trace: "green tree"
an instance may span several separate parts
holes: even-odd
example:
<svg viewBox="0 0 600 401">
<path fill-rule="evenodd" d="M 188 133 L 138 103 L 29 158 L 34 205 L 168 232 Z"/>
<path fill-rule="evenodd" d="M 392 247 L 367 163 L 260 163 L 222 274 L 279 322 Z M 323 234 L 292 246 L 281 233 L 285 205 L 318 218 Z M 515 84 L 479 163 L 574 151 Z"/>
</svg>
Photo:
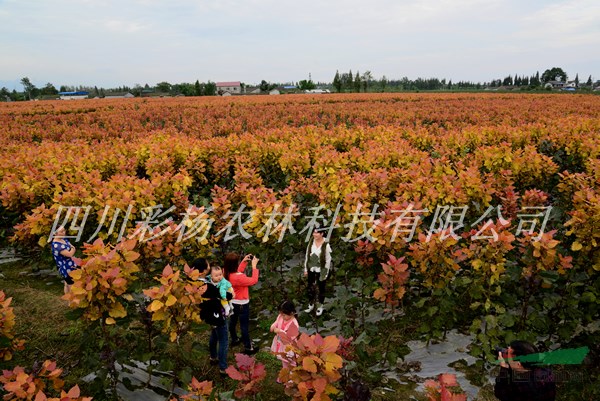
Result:
<svg viewBox="0 0 600 401">
<path fill-rule="evenodd" d="M 194 95 L 197 96 L 202 96 L 203 94 L 202 87 L 198 80 L 196 80 L 196 82 L 194 84 Z"/>
<path fill-rule="evenodd" d="M 385 92 L 386 86 L 387 88 L 388 81 L 387 77 L 384 75 L 383 75 L 380 81 L 381 88 L 381 92 Z"/>
<path fill-rule="evenodd" d="M 173 92 L 179 94 L 181 94 L 185 96 L 194 96 L 195 94 L 195 87 L 193 84 L 189 83 L 182 83 L 178 84 L 174 84 L 172 87 Z"/>
<path fill-rule="evenodd" d="M 339 94 L 340 93 L 341 93 L 342 88 L 342 84 L 340 76 L 339 71 L 336 70 L 336 72 L 335 76 L 333 80 L 333 86 Z"/>
<path fill-rule="evenodd" d="M 586 83 L 586 87 L 587 86 L 591 87 L 593 83 L 592 78 L 592 76 L 590 75 Z"/>
<path fill-rule="evenodd" d="M 361 89 L 362 83 L 361 77 L 359 72 L 357 71 L 354 78 L 354 91 L 358 93 L 359 93 Z"/>
<path fill-rule="evenodd" d="M 541 81 L 544 83 L 557 79 L 566 82 L 568 77 L 567 75 L 562 68 L 556 67 L 552 67 L 554 68 L 548 69 L 543 73 L 541 77 Z"/>
<path fill-rule="evenodd" d="M 299 89 L 304 90 L 311 90 L 316 88 L 316 86 L 312 80 L 302 80 L 298 82 Z"/>
<path fill-rule="evenodd" d="M 367 92 L 371 81 L 373 80 L 373 76 L 371 72 L 372 71 L 367 71 L 363 74 L 362 79 L 364 91 L 365 92 Z"/>
<path fill-rule="evenodd" d="M 268 92 L 269 90 L 269 84 L 266 80 L 262 80 L 259 86 L 261 92 Z"/>
<path fill-rule="evenodd" d="M 353 75 L 351 70 L 350 70 L 347 76 L 346 81 L 346 85 L 345 85 L 348 90 L 352 92 L 354 90 L 353 81 Z"/>
<path fill-rule="evenodd" d="M 54 95 L 58 94 L 58 90 L 56 89 L 52 83 L 47 83 L 44 88 L 41 89 L 41 94 L 44 95 Z"/>
<path fill-rule="evenodd" d="M 216 83 L 212 82 L 209 80 L 204 86 L 204 95 L 209 96 L 215 96 L 217 91 Z"/>
<path fill-rule="evenodd" d="M 574 82 L 575 80 L 575 85 L 578 89 L 579 85 L 579 79 L 578 74 L 577 72 Z"/>
<path fill-rule="evenodd" d="M 0 101 L 7 101 L 11 100 L 9 91 L 6 87 L 2 87 L 0 90 Z"/>
<path fill-rule="evenodd" d="M 165 81 L 159 83 L 157 83 L 155 87 L 156 91 L 158 92 L 165 93 L 170 92 L 172 85 L 169 83 Z"/>
<path fill-rule="evenodd" d="M 24 89 L 27 98 L 31 101 L 33 95 L 34 97 L 37 90 L 37 88 L 33 85 L 28 77 L 23 77 L 20 82 Z"/>
</svg>

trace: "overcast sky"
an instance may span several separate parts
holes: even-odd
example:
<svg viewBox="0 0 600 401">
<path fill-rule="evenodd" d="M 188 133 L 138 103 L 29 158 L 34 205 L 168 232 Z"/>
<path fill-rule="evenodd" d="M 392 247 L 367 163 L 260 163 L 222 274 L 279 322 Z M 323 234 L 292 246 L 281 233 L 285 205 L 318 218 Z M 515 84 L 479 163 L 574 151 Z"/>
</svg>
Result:
<svg viewBox="0 0 600 401">
<path fill-rule="evenodd" d="M 577 72 L 581 81 L 591 75 L 600 80 L 600 0 L 594 0 L 216 0 L 0 0 L 0 85 L 21 91 L 20 78 L 28 76 L 35 85 L 94 85 L 105 87 L 124 85 L 206 81 L 240 81 L 252 84 L 265 80 L 273 82 L 294 82 L 311 77 L 316 81 L 332 81 L 335 71 L 371 71 L 375 78 L 432 77 L 485 82 L 511 74 L 528 75 L 556 66 L 563 68 L 572 79 Z"/>
</svg>

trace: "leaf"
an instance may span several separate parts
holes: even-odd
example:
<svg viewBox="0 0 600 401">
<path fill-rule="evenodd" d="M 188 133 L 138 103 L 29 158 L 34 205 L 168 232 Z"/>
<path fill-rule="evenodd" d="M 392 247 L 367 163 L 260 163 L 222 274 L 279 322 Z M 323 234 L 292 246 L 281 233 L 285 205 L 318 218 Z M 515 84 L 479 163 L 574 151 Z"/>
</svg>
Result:
<svg viewBox="0 0 600 401">
<path fill-rule="evenodd" d="M 108 325 L 111 325 L 116 324 L 115 318 L 114 320 L 112 317 L 109 317 L 105 319 L 105 323 Z"/>
<path fill-rule="evenodd" d="M 383 301 L 386 299 L 386 291 L 384 290 L 385 289 L 380 288 L 376 289 L 373 295 L 373 296 L 376 300 Z"/>
<path fill-rule="evenodd" d="M 327 336 L 324 340 L 324 342 L 321 348 L 322 352 L 336 352 L 339 346 L 340 342 L 338 337 L 336 336 Z"/>
<path fill-rule="evenodd" d="M 315 362 L 312 358 L 313 357 L 307 357 L 303 359 L 303 369 L 307 371 L 312 373 L 316 373 L 317 371 L 317 366 Z"/>
<path fill-rule="evenodd" d="M 338 369 L 342 367 L 343 365 L 343 360 L 341 356 L 334 353 L 328 353 L 323 356 L 323 359 L 326 365 L 326 369 L 331 370 Z"/>
<path fill-rule="evenodd" d="M 225 371 L 231 379 L 238 381 L 243 381 L 246 379 L 244 375 L 238 371 L 235 367 L 231 366 L 229 366 Z"/>
<path fill-rule="evenodd" d="M 571 247 L 572 252 L 573 251 L 578 251 L 582 249 L 583 247 L 581 243 L 577 241 L 574 241 Z"/>
<path fill-rule="evenodd" d="M 158 311 L 162 309 L 164 305 L 161 301 L 157 300 L 154 300 L 147 308 L 147 309 L 149 312 L 153 312 Z"/>
<path fill-rule="evenodd" d="M 236 353 L 235 356 L 237 366 L 241 368 L 248 368 L 254 364 L 255 360 L 254 358 L 245 354 L 240 353 Z"/>
<path fill-rule="evenodd" d="M 326 388 L 327 384 L 327 380 L 323 378 L 318 378 L 313 381 L 313 387 L 315 391 L 316 394 L 319 395 L 323 394 Z"/>
<path fill-rule="evenodd" d="M 73 398 L 79 398 L 80 396 L 80 390 L 77 384 L 75 386 L 71 388 L 67 394 L 68 397 Z"/>
<path fill-rule="evenodd" d="M 41 236 L 38 241 L 38 245 L 41 247 L 45 247 L 47 245 L 48 241 L 46 237 L 45 236 Z"/>
<path fill-rule="evenodd" d="M 137 260 L 139 258 L 140 254 L 136 252 L 131 251 L 127 251 L 129 252 L 124 253 L 124 257 L 125 261 L 130 262 Z"/>
<path fill-rule="evenodd" d="M 126 317 L 127 316 L 127 312 L 121 303 L 115 303 L 113 307 L 109 312 L 109 316 L 116 318 L 122 317 Z"/>
<path fill-rule="evenodd" d="M 167 299 L 165 303 L 166 306 L 168 307 L 173 305 L 177 302 L 177 298 L 171 294 L 170 294 Z M 154 302 L 156 302 L 155 300 Z"/>
<path fill-rule="evenodd" d="M 164 320 L 166 319 L 168 315 L 167 314 L 164 310 L 161 310 L 152 314 L 152 321 L 159 321 Z"/>
</svg>

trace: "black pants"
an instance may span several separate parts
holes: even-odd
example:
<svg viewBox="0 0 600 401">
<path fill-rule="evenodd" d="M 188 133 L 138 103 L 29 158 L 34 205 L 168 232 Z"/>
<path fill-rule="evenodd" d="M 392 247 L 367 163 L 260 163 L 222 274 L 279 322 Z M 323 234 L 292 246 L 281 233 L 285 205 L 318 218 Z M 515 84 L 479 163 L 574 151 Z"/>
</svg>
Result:
<svg viewBox="0 0 600 401">
<path fill-rule="evenodd" d="M 236 326 L 239 319 L 241 331 L 241 340 L 246 350 L 250 350 L 252 347 L 252 343 L 249 334 L 249 303 L 241 305 L 237 304 L 233 304 L 234 314 L 230 317 L 229 326 L 229 331 L 233 342 L 237 342 L 238 338 L 236 330 Z"/>
<path fill-rule="evenodd" d="M 314 304 L 316 288 L 318 285 L 318 293 L 319 291 L 318 297 L 319 303 L 324 304 L 325 294 L 326 281 L 319 280 L 320 274 L 316 272 L 308 271 L 308 284 L 307 291 L 308 299 L 310 304 Z"/>
</svg>

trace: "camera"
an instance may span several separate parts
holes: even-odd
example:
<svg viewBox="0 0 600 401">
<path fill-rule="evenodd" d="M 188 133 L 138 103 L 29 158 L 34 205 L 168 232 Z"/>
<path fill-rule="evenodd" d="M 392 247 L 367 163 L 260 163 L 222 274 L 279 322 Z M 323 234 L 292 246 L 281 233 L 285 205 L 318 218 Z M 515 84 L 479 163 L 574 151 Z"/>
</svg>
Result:
<svg viewBox="0 0 600 401">
<path fill-rule="evenodd" d="M 498 346 L 494 347 L 495 354 L 501 353 L 503 359 L 504 358 L 508 358 L 508 349 L 503 347 Z"/>
</svg>

